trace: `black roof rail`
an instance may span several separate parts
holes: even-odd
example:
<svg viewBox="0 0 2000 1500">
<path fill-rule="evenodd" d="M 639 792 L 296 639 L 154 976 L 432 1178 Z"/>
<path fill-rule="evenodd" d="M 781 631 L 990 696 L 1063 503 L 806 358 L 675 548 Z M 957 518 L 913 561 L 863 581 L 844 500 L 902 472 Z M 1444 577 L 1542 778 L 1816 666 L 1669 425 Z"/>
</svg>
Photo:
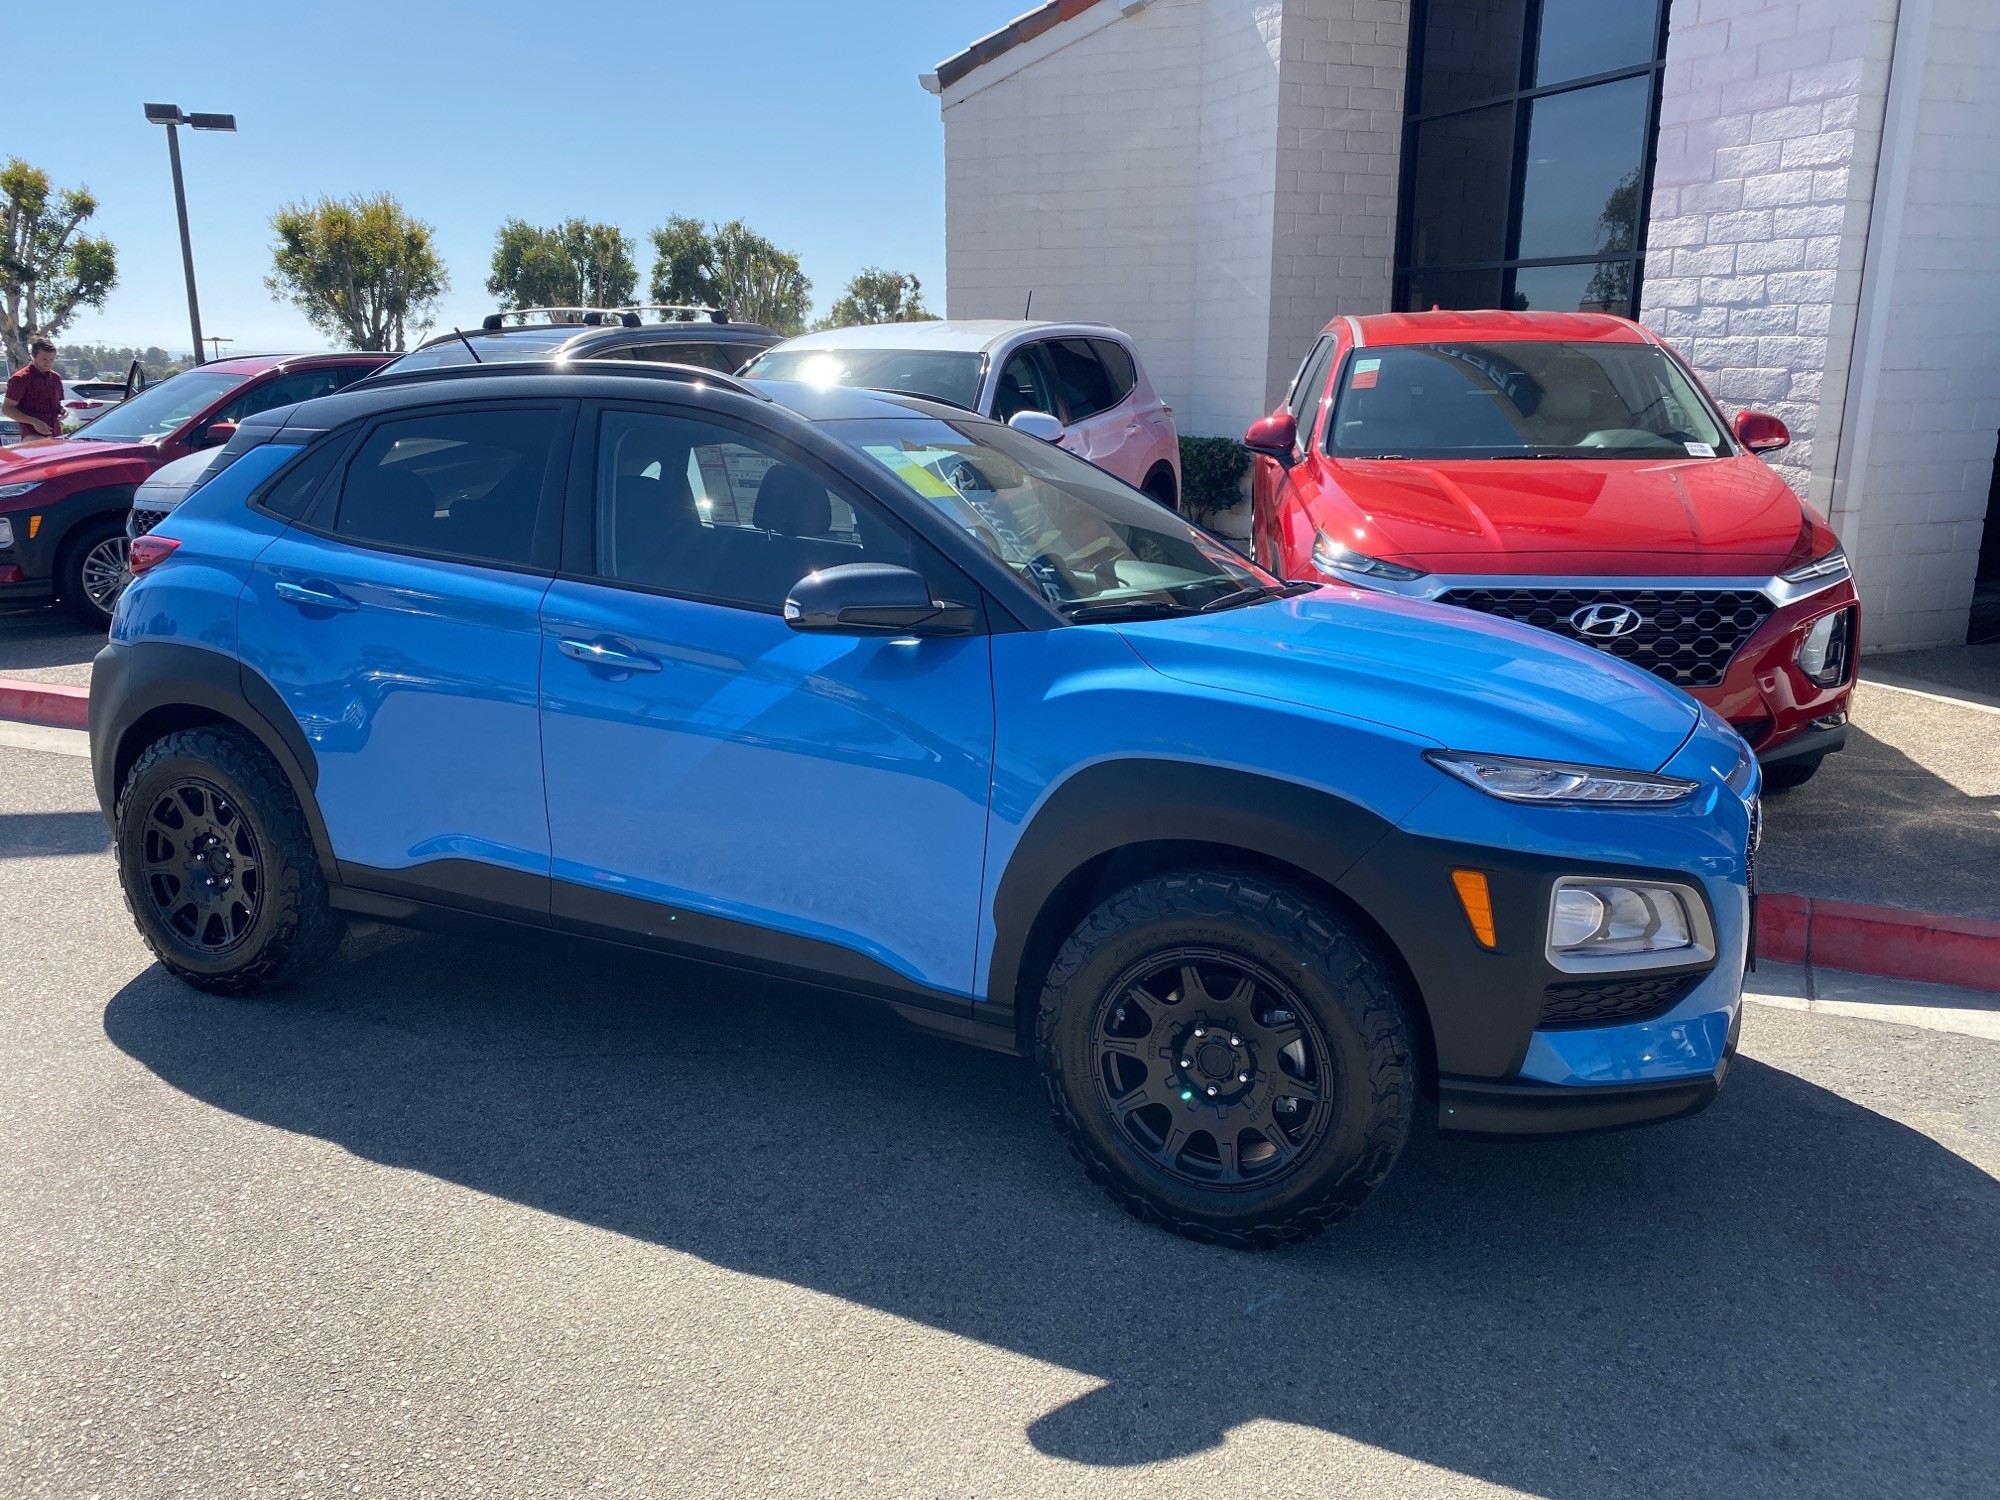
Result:
<svg viewBox="0 0 2000 1500">
<path fill-rule="evenodd" d="M 642 320 L 634 308 L 600 308 L 577 306 L 552 305 L 511 308 L 487 315 L 482 319 L 481 328 L 485 331 L 501 331 L 506 325 L 506 320 L 512 316 L 524 320 L 531 314 L 571 314 L 576 316 L 559 319 L 550 315 L 549 322 L 554 326 L 597 327 L 611 325 L 632 328 L 642 326 Z"/>
<path fill-rule="evenodd" d="M 378 388 L 389 385 L 435 381 L 560 374 L 608 375 L 666 380 L 678 383 L 707 384 L 768 403 L 773 398 L 744 381 L 712 369 L 684 364 L 586 358 L 571 360 L 524 361 L 514 360 L 407 370 L 384 369 L 351 384 L 347 389 Z"/>
</svg>

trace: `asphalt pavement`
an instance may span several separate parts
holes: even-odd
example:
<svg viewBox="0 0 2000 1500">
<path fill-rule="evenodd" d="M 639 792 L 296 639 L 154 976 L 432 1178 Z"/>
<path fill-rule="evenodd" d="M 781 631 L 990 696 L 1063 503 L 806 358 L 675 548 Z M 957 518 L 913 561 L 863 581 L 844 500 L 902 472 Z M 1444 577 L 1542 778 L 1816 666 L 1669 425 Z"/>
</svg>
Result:
<svg viewBox="0 0 2000 1500">
<path fill-rule="evenodd" d="M 11 1496 L 459 1495 L 1110 1496 L 1992 1496 L 2000 1479 L 2000 1048 L 1943 1015 L 1994 1003 L 1881 988 L 1859 1015 L 1768 974 L 1726 1093 L 1705 1115 L 1659 1128 L 1534 1147 L 1446 1144 L 1421 1131 L 1387 1186 L 1352 1223 L 1310 1248 L 1258 1256 L 1193 1245 L 1129 1221 L 1084 1181 L 1047 1125 L 1028 1064 L 908 1034 L 871 1010 L 690 965 L 375 930 L 283 999 L 233 1002 L 195 994 L 151 966 L 123 911 L 83 759 L 0 747 L 0 1494 Z"/>
</svg>

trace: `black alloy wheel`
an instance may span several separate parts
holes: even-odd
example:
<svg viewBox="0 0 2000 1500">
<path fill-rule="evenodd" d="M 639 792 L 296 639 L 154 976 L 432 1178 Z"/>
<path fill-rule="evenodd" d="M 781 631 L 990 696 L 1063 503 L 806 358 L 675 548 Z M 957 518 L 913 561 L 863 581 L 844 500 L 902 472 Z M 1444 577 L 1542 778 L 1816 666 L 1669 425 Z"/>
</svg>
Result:
<svg viewBox="0 0 2000 1500">
<path fill-rule="evenodd" d="M 1112 984 L 1099 1004 L 1093 1027 L 1099 1096 L 1132 1146 L 1163 1172 L 1194 1187 L 1227 1190 L 1269 1185 L 1296 1168 L 1318 1142 L 1332 1113 L 1332 1080 L 1325 1037 L 1296 994 L 1274 974 L 1246 958 L 1211 948 L 1187 947 L 1151 953 Z"/>
<path fill-rule="evenodd" d="M 1416 1003 L 1400 967 L 1362 920 L 1337 905 L 1255 871 L 1206 866 L 1147 877 L 1109 895 L 1086 916 L 1057 953 L 1044 982 L 1035 1023 L 1036 1053 L 1055 1124 L 1091 1178 L 1134 1216 L 1196 1240 L 1261 1250 L 1310 1239 L 1354 1212 L 1391 1170 L 1404 1144 L 1415 1107 L 1418 1064 L 1409 1017 Z"/>
<path fill-rule="evenodd" d="M 263 884 L 257 839 L 247 819 L 226 793 L 204 780 L 190 778 L 178 781 L 149 797 L 144 826 L 142 884 L 155 918 L 190 948 L 209 958 L 221 957 L 242 943 L 255 925 Z"/>
</svg>

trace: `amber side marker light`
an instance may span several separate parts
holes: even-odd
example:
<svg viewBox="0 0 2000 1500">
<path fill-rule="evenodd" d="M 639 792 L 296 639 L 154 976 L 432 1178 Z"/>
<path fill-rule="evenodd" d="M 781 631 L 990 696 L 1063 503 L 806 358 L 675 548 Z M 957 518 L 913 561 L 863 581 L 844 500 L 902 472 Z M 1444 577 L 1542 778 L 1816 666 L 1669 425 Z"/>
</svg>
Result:
<svg viewBox="0 0 2000 1500">
<path fill-rule="evenodd" d="M 1471 928 L 1481 944 L 1490 950 L 1496 946 L 1496 935 L 1487 876 L 1483 872 L 1467 869 L 1453 869 L 1451 878 Z"/>
</svg>

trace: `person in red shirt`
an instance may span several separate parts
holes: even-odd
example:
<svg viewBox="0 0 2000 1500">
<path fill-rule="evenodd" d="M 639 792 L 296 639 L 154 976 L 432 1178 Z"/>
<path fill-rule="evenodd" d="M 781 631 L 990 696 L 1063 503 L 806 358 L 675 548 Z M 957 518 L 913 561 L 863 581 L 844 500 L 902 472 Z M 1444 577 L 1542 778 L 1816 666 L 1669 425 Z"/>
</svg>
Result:
<svg viewBox="0 0 2000 1500">
<path fill-rule="evenodd" d="M 0 402 L 0 414 L 20 424 L 25 435 L 60 436 L 64 393 L 62 380 L 54 369 L 57 347 L 51 338 L 38 335 L 30 342 L 31 361 L 8 378 L 4 402 Z"/>
</svg>

